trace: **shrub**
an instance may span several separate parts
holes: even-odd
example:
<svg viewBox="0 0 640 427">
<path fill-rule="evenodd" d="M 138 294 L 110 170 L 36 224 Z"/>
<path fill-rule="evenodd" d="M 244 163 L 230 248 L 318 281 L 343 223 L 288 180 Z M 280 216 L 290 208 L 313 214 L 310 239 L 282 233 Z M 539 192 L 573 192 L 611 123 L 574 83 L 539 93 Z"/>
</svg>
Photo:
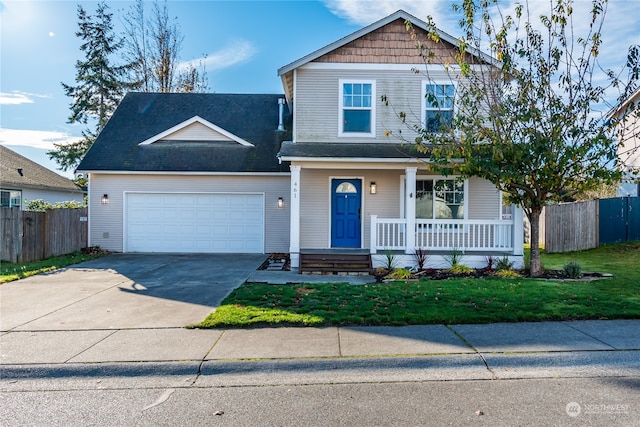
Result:
<svg viewBox="0 0 640 427">
<path fill-rule="evenodd" d="M 52 204 L 41 199 L 37 199 L 29 201 L 25 200 L 26 206 L 26 211 L 32 211 L 43 212 L 48 210 L 57 209 L 71 209 L 82 208 L 86 207 L 86 197 L 84 203 L 73 200 L 69 201 L 62 201 Z"/>
<path fill-rule="evenodd" d="M 416 249 L 414 253 L 414 257 L 419 270 L 423 270 L 426 264 L 428 257 L 427 251 L 425 249 L 421 248 L 416 248 Z"/>
<path fill-rule="evenodd" d="M 572 261 L 564 265 L 563 269 L 563 273 L 569 278 L 575 279 L 580 278 L 581 278 L 583 274 L 581 265 L 574 261 Z"/>
<path fill-rule="evenodd" d="M 396 269 L 387 276 L 387 278 L 391 279 L 400 280 L 404 280 L 413 278 L 413 276 L 412 272 L 407 269 L 403 268 L 398 268 L 400 269 Z"/>
<path fill-rule="evenodd" d="M 498 270 L 495 272 L 495 276 L 501 278 L 518 278 L 522 276 L 516 271 L 511 269 L 501 269 L 503 270 Z"/>
<path fill-rule="evenodd" d="M 456 264 L 451 266 L 452 267 L 447 270 L 450 272 L 454 274 L 460 275 L 464 275 L 469 274 L 474 272 L 474 269 L 469 267 L 462 264 Z"/>
<path fill-rule="evenodd" d="M 505 270 L 510 271 L 508 270 L 513 270 L 514 262 L 510 261 L 508 257 L 506 255 L 496 261 L 496 270 L 500 271 L 501 270 Z"/>
<path fill-rule="evenodd" d="M 463 256 L 462 251 L 456 248 L 455 247 L 449 254 L 444 256 L 445 260 L 448 262 L 451 267 L 454 267 L 460 264 L 462 261 Z"/>
<path fill-rule="evenodd" d="M 493 270 L 493 269 L 495 261 L 494 257 L 490 255 L 485 258 L 486 262 L 486 265 L 485 269 L 491 271 L 489 270 Z"/>
<path fill-rule="evenodd" d="M 383 266 L 386 269 L 390 271 L 394 270 L 397 266 L 397 259 L 396 255 L 389 250 L 385 250 L 385 260 Z"/>
</svg>

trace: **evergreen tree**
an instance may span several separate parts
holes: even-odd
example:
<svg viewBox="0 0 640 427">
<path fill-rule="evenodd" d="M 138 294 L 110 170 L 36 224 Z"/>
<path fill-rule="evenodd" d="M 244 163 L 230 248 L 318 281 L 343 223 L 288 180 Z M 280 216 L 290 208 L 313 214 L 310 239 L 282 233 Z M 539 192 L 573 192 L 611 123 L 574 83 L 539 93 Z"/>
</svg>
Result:
<svg viewBox="0 0 640 427">
<path fill-rule="evenodd" d="M 80 47 L 85 59 L 76 61 L 76 85 L 62 84 L 65 94 L 74 100 L 70 105 L 71 113 L 68 120 L 69 124 L 78 123 L 87 124 L 91 126 L 83 131 L 83 137 L 79 141 L 65 144 L 54 144 L 55 149 L 48 152 L 49 157 L 57 162 L 62 170 L 67 170 L 76 166 L 90 147 L 113 113 L 128 87 L 123 77 L 130 66 L 119 66 L 114 64 L 110 58 L 123 46 L 123 40 L 117 39 L 113 29 L 112 16 L 104 0 L 96 8 L 95 16 L 91 16 L 82 6 L 78 4 L 78 30 L 75 35 L 83 41 Z"/>
</svg>

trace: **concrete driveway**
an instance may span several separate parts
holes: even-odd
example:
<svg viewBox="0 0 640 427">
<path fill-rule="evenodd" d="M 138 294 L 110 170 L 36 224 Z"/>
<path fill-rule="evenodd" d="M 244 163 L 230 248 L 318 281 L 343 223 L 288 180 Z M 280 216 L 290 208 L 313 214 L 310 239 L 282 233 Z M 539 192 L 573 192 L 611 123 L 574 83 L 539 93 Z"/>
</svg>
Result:
<svg viewBox="0 0 640 427">
<path fill-rule="evenodd" d="M 59 270 L 0 285 L 0 331 L 40 331 L 163 328 L 180 327 L 199 322 L 212 312 L 229 293 L 245 281 L 267 257 L 266 255 L 226 254 L 153 255 L 133 254 L 113 254 L 105 257 Z"/>
</svg>

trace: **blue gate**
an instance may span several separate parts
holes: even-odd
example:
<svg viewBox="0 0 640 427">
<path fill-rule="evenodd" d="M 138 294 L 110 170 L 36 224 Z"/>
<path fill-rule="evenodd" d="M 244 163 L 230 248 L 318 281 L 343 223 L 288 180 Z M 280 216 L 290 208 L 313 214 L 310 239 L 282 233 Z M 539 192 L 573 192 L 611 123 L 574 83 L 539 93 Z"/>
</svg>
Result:
<svg viewBox="0 0 640 427">
<path fill-rule="evenodd" d="M 603 199 L 599 200 L 599 243 L 602 244 L 640 240 L 640 197 L 622 197 L 618 198 Z"/>
</svg>

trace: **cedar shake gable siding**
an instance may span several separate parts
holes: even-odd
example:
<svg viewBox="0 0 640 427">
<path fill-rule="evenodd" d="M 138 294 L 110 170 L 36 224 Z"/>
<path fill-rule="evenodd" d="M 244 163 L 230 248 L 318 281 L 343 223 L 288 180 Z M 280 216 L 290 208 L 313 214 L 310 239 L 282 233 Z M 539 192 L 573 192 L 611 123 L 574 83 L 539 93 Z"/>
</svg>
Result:
<svg viewBox="0 0 640 427">
<path fill-rule="evenodd" d="M 344 45 L 314 60 L 313 62 L 346 63 L 404 64 L 415 64 L 423 62 L 419 50 L 416 46 L 416 40 L 412 40 L 403 19 L 398 19 Z M 429 58 L 428 62 L 441 64 L 454 62 L 454 56 L 458 51 L 457 47 L 443 40 L 439 44 L 429 39 L 427 32 L 421 28 L 414 26 L 417 38 L 420 42 L 428 47 L 429 51 L 434 53 L 433 57 Z"/>
</svg>

